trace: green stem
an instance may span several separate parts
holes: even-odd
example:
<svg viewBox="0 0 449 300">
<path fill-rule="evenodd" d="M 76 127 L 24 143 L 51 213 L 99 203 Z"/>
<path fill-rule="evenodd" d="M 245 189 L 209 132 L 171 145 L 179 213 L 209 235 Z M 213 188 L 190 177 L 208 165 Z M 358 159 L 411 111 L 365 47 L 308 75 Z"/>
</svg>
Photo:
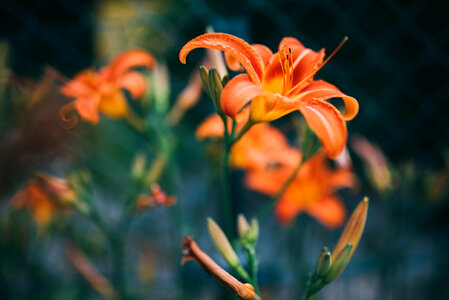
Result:
<svg viewBox="0 0 449 300">
<path fill-rule="evenodd" d="M 237 265 L 232 267 L 239 275 L 243 280 L 247 282 L 251 282 L 252 280 L 248 273 L 246 271 L 240 264 Z"/>
<path fill-rule="evenodd" d="M 232 228 L 233 220 L 232 212 L 233 212 L 232 204 L 231 199 L 231 174 L 229 166 L 229 162 L 230 150 L 232 146 L 229 136 L 226 131 L 225 136 L 225 142 L 223 155 L 222 162 L 222 174 L 223 192 L 222 190 L 223 198 L 222 205 L 224 221 L 224 226 L 225 232 L 228 237 L 232 239 L 234 236 Z"/>
<path fill-rule="evenodd" d="M 248 120 L 240 130 L 241 131 L 238 131 L 237 135 L 232 139 L 232 143 L 234 143 L 241 139 L 245 133 L 256 123 L 252 122 L 254 121 Z"/>
<path fill-rule="evenodd" d="M 233 205 L 231 197 L 232 192 L 231 189 L 231 173 L 229 164 L 230 154 L 231 149 L 234 143 L 238 141 L 254 124 L 254 123 L 249 120 L 238 133 L 234 136 L 235 131 L 236 127 L 236 122 L 234 121 L 231 128 L 231 133 L 229 133 L 227 119 L 225 115 L 221 116 L 224 127 L 224 149 L 222 161 L 222 166 L 223 198 L 222 205 L 224 221 L 224 227 L 226 235 L 232 239 L 235 237 L 234 231 L 232 229 L 232 224 L 234 224 L 235 218 L 233 214 Z"/>
<path fill-rule="evenodd" d="M 245 244 L 244 247 L 247 254 L 249 267 L 250 268 L 251 276 L 251 280 L 250 282 L 253 286 L 256 294 L 259 294 L 258 275 L 258 262 L 256 256 L 255 249 L 254 247 L 247 244 Z"/>
<path fill-rule="evenodd" d="M 274 196 L 271 202 L 267 204 L 260 214 L 259 212 L 258 220 L 264 220 L 276 205 L 287 189 L 296 177 L 302 165 L 303 161 L 302 157 L 297 165 L 290 175 L 286 180 L 279 190 Z"/>
</svg>

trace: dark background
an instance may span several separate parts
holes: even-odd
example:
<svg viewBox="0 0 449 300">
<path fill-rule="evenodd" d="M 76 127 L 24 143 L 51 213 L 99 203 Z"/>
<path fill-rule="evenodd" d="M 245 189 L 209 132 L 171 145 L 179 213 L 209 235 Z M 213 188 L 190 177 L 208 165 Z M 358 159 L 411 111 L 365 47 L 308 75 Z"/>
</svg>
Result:
<svg viewBox="0 0 449 300">
<path fill-rule="evenodd" d="M 168 64 L 172 83 L 172 92 L 175 96 L 185 85 L 192 68 L 200 59 L 199 51 L 189 56 L 189 66 L 182 66 L 178 59 L 179 49 L 190 39 L 204 32 L 206 25 L 212 25 L 216 31 L 234 34 L 252 43 L 265 44 L 274 50 L 283 36 L 295 36 L 306 46 L 315 50 L 325 47 L 329 54 L 345 35 L 350 38 L 343 48 L 316 76 L 332 83 L 359 101 L 361 112 L 348 126 L 350 134 L 360 134 L 379 145 L 397 170 L 396 185 L 408 182 L 401 195 L 373 198 L 365 243 L 353 268 L 344 272 L 344 276 L 323 295 L 323 299 L 431 299 L 447 299 L 449 293 L 447 285 L 449 260 L 447 250 L 448 218 L 449 209 L 445 198 L 441 199 L 437 208 L 430 209 L 422 203 L 427 200 L 419 192 L 429 170 L 440 170 L 445 166 L 449 140 L 447 91 L 449 87 L 449 24 L 443 2 L 386 0 L 378 1 L 292 1 L 288 0 L 218 1 L 183 1 L 167 0 L 162 1 L 131 1 L 129 5 L 138 7 L 135 22 L 148 29 L 145 39 L 133 41 L 128 45 L 146 48 Z M 109 34 L 107 20 L 102 19 L 97 1 L 39 0 L 35 1 L 0 1 L 0 39 L 10 44 L 10 66 L 16 78 L 39 78 L 48 64 L 68 77 L 90 66 L 106 63 L 96 55 L 94 38 Z M 277 264 L 265 258 L 268 262 L 266 269 L 261 269 L 262 284 L 285 284 L 291 289 L 296 287 L 289 274 L 282 274 L 280 266 L 289 264 L 288 259 Z M 189 114 L 184 122 L 187 129 L 193 130 L 205 116 L 213 111 L 212 105 L 204 99 Z M 279 240 L 290 243 L 289 254 L 295 256 L 296 246 L 292 240 L 300 239 L 296 230 L 279 235 Z M 189 280 L 200 287 L 213 289 L 217 286 L 199 272 Z M 301 237 L 311 240 L 318 228 L 309 226 Z M 268 230 L 261 242 L 271 243 L 273 232 Z M 262 257 L 272 256 L 279 247 L 261 252 Z M 0 183 L 3 190 L 8 190 L 11 178 Z M 21 178 L 22 172 L 13 168 L 11 177 Z M 193 178 L 187 183 L 198 184 L 203 179 Z M 1 165 L 6 165 L 6 156 L 0 156 Z M 116 25 L 126 31 L 127 23 Z M 411 171 L 404 167 L 407 163 L 412 164 Z M 201 210 L 199 220 L 206 213 Z M 187 168 L 195 162 L 186 162 Z M 340 298 L 347 291 L 348 297 Z"/>
<path fill-rule="evenodd" d="M 362 116 L 350 123 L 350 131 L 362 133 L 381 145 L 385 152 L 393 159 L 409 159 L 418 160 L 425 165 L 441 163 L 442 151 L 448 147 L 447 118 L 447 100 L 449 57 L 447 50 L 449 46 L 449 27 L 444 9 L 435 1 L 399 1 L 393 0 L 371 1 L 216 1 L 169 1 L 148 1 L 151 7 L 162 12 L 158 20 L 149 14 L 148 25 L 161 36 L 163 47 L 150 50 L 168 61 L 172 71 L 183 75 L 184 70 L 177 61 L 178 51 L 186 41 L 202 32 L 207 24 L 212 24 L 216 30 L 234 34 L 254 43 L 262 43 L 274 49 L 283 36 L 293 36 L 298 38 L 307 46 L 316 50 L 325 47 L 330 52 L 346 34 L 350 40 L 320 75 L 346 90 L 359 100 Z M 43 66 L 50 65 L 64 74 L 70 75 L 96 62 L 93 57 L 92 32 L 95 28 L 94 1 L 41 1 L 2 1 L 0 8 L 1 38 L 11 43 L 12 68 L 18 76 L 40 76 Z"/>
</svg>

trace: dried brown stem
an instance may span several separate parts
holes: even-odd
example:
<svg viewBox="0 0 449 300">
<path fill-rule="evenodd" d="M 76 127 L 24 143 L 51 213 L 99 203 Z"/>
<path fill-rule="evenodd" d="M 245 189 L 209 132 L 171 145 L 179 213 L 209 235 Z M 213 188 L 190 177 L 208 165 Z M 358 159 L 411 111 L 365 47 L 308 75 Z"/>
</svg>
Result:
<svg viewBox="0 0 449 300">
<path fill-rule="evenodd" d="M 252 285 L 248 283 L 243 283 L 238 280 L 227 272 L 222 268 L 211 258 L 207 254 L 201 250 L 193 239 L 189 237 L 185 237 L 185 239 L 182 245 L 184 249 L 184 257 L 181 264 L 183 264 L 188 260 L 192 259 L 197 261 L 202 267 L 205 271 L 213 277 L 224 286 L 234 292 L 240 299 L 249 300 L 260 300 L 260 297 L 256 294 Z"/>
</svg>

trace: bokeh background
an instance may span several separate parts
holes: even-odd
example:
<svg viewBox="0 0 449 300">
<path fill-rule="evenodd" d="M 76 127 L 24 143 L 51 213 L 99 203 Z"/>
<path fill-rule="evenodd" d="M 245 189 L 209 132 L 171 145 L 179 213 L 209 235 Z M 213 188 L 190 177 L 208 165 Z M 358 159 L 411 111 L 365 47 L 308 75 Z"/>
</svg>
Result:
<svg viewBox="0 0 449 300">
<path fill-rule="evenodd" d="M 9 71 L 1 74 L 1 89 L 7 83 L 11 93 L 25 103 L 31 96 L 34 85 L 48 65 L 69 78 L 86 67 L 103 65 L 122 50 L 137 47 L 146 48 L 169 67 L 171 102 L 187 84 L 187 79 L 200 61 L 203 51 L 191 53 L 187 66 L 179 63 L 178 50 L 190 39 L 204 32 L 207 25 L 212 25 L 216 31 L 234 34 L 252 43 L 262 43 L 274 50 L 283 36 L 294 36 L 314 50 L 324 47 L 330 52 L 345 35 L 349 37 L 348 43 L 318 75 L 359 100 L 361 113 L 347 125 L 351 136 L 361 135 L 379 146 L 388 158 L 393 178 L 393 190 L 382 194 L 373 187 L 359 157 L 353 156 L 354 170 L 361 180 L 358 190 L 341 192 L 350 211 L 365 194 L 371 197 L 367 228 L 356 254 L 341 278 L 324 290 L 317 299 L 449 299 L 447 270 L 449 266 L 447 182 L 449 178 L 449 147 L 447 90 L 449 86 L 449 25 L 445 11 L 438 1 L 365 0 L 275 1 L 262 0 L 238 1 L 171 0 L 157 1 L 78 1 L 60 0 L 14 1 L 2 0 L 0 6 L 0 39 L 3 58 Z M 184 234 L 194 235 L 201 246 L 221 262 L 207 234 L 205 217 L 219 218 L 218 161 L 214 159 L 218 146 L 195 140 L 194 130 L 203 119 L 213 112 L 213 104 L 204 96 L 175 129 L 177 150 L 169 171 L 163 178 L 163 186 L 178 197 L 177 207 L 159 209 L 143 214 L 134 222 L 127 246 L 130 263 L 128 282 L 137 284 L 136 295 L 144 299 L 226 299 L 229 295 L 193 263 L 181 269 L 181 241 Z M 75 130 L 65 130 L 58 120 L 57 111 L 66 100 L 55 91 L 34 109 L 20 112 L 20 104 L 2 101 L 0 111 L 8 111 L 1 120 L 0 153 L 0 187 L 2 212 L 7 211 L 7 202 L 20 185 L 31 173 L 40 170 L 63 174 L 76 165 L 91 169 L 98 186 L 98 198 L 102 207 L 113 220 L 120 197 L 126 193 L 126 181 L 133 156 L 146 147 L 130 129 L 109 119 L 96 126 L 80 123 Z M 23 219 L 13 219 L 2 213 L 0 241 L 0 299 L 61 299 L 98 298 L 66 260 L 62 246 L 67 236 L 41 236 L 32 231 Z M 303 214 L 292 227 L 283 228 L 271 217 L 261 225 L 261 236 L 258 246 L 260 262 L 260 281 L 267 299 L 298 299 L 308 272 L 312 270 L 318 251 L 324 246 L 333 247 L 339 235 L 339 230 L 330 231 Z M 233 197 L 237 211 L 253 217 L 269 199 L 243 188 L 242 174 L 236 171 L 233 175 Z M 83 220 L 74 216 L 76 227 L 69 235 L 92 235 L 92 244 L 88 250 L 100 267 L 106 265 L 101 252 L 101 234 Z M 278 126 L 289 126 L 279 121 Z"/>
</svg>

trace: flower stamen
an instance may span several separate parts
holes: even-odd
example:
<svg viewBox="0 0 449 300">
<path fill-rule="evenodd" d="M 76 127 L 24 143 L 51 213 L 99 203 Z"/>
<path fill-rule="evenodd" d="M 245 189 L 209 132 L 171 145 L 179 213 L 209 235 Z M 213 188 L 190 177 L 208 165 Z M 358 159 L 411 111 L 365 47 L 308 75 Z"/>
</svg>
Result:
<svg viewBox="0 0 449 300">
<path fill-rule="evenodd" d="M 286 95 L 292 85 L 293 81 L 293 66 L 292 51 L 290 47 L 288 49 L 288 53 L 286 53 L 285 49 L 286 45 L 283 45 L 282 52 L 283 58 L 279 52 L 279 58 L 283 74 L 283 88 L 282 95 Z"/>
</svg>

